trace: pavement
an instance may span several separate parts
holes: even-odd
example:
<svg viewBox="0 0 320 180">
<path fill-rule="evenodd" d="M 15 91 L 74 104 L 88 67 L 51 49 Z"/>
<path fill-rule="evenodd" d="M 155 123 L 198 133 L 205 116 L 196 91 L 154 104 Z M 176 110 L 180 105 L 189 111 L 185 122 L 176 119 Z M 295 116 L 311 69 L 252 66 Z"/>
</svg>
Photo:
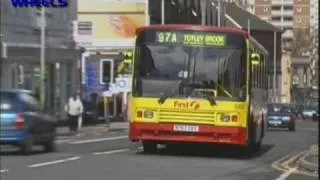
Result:
<svg viewBox="0 0 320 180">
<path fill-rule="evenodd" d="M 120 131 L 125 131 L 128 129 L 129 125 L 129 123 L 127 122 L 111 122 L 113 123 L 105 124 L 100 124 L 88 126 L 84 126 L 79 129 L 78 137 L 79 136 L 89 136 L 91 135 L 96 136 L 100 136 L 105 134 L 106 133 Z M 64 126 L 57 128 L 56 133 L 58 138 L 66 136 L 72 136 L 68 127 Z"/>
<path fill-rule="evenodd" d="M 57 140 L 57 152 L 51 153 L 43 153 L 39 147 L 34 147 L 35 153 L 29 156 L 20 155 L 14 148 L 1 149 L 1 170 L 0 176 L 1 180 L 15 180 L 19 179 L 38 180 L 62 180 L 66 179 L 71 180 L 99 180 L 103 179 L 114 180 L 191 180 L 197 179 L 202 180 L 312 180 L 319 179 L 314 177 L 303 174 L 296 174 L 294 170 L 277 169 L 271 165 L 284 158 L 295 159 L 298 153 L 308 151 L 312 145 L 317 145 L 318 141 L 318 125 L 313 122 L 298 121 L 296 127 L 296 132 L 290 132 L 286 130 L 271 130 L 267 132 L 261 151 L 257 152 L 252 158 L 246 158 L 239 156 L 237 152 L 226 149 L 181 149 L 177 152 L 171 152 L 165 149 L 160 149 L 158 154 L 154 155 L 147 155 L 142 153 L 141 143 L 133 143 L 128 140 L 128 133 L 126 129 L 118 131 L 103 131 L 103 127 L 92 130 L 86 129 L 82 129 L 81 137 L 68 136 L 65 141 Z M 123 124 L 114 125 L 110 124 L 110 129 L 128 126 Z M 100 132 L 100 134 L 93 135 L 85 132 Z"/>
</svg>

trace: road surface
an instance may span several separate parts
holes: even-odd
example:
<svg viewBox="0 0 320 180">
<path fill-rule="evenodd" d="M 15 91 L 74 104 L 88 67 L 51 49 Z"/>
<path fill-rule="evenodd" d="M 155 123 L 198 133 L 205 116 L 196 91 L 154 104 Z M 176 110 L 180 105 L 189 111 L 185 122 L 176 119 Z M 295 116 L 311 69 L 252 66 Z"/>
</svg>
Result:
<svg viewBox="0 0 320 180">
<path fill-rule="evenodd" d="M 206 155 L 201 155 L 204 150 L 185 153 L 183 152 L 175 153 L 163 151 L 156 155 L 146 155 L 142 153 L 141 145 L 138 143 L 132 143 L 127 140 L 127 132 L 115 132 L 101 135 L 77 137 L 77 140 L 72 139 L 58 140 L 58 152 L 46 154 L 40 151 L 30 156 L 23 156 L 9 148 L 3 148 L 1 158 L 1 180 L 17 180 L 21 179 L 32 180 L 100 180 L 104 179 L 113 180 L 207 180 L 281 180 L 285 179 L 292 180 L 312 180 L 318 178 L 312 178 L 291 174 L 285 174 L 276 170 L 271 168 L 271 163 L 290 153 L 297 152 L 307 149 L 309 146 L 318 142 L 318 125 L 313 122 L 304 122 L 297 122 L 296 132 L 290 132 L 283 130 L 273 130 L 267 132 L 261 152 L 257 153 L 254 157 L 247 159 L 237 156 L 233 156 L 233 152 L 227 152 L 224 150 L 216 150 L 216 152 L 207 152 Z"/>
</svg>

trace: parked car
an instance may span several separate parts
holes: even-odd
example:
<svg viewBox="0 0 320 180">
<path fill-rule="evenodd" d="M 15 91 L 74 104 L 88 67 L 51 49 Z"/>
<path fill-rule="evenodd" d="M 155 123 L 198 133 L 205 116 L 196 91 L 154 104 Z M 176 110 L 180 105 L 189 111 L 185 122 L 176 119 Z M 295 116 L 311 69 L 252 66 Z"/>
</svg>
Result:
<svg viewBox="0 0 320 180">
<path fill-rule="evenodd" d="M 302 114 L 304 119 L 309 120 L 313 119 L 314 114 L 317 114 L 318 106 L 310 105 L 309 106 L 305 106 L 303 110 L 302 109 Z"/>
<path fill-rule="evenodd" d="M 46 152 L 51 152 L 55 150 L 55 141 L 56 123 L 55 119 L 51 116 L 47 114 L 41 109 L 37 100 L 30 91 L 18 89 L 1 89 L 0 94 L 0 145 L 12 145 L 20 147 L 22 152 L 27 155 L 31 153 L 33 145 L 44 145 Z"/>
<path fill-rule="evenodd" d="M 292 113 L 292 108 L 287 104 L 270 104 L 268 105 L 267 116 L 267 125 L 268 127 L 279 128 L 288 128 L 289 131 L 295 131 L 295 116 L 293 112 Z"/>
<path fill-rule="evenodd" d="M 316 122 L 317 121 L 319 121 L 319 110 L 315 112 L 312 117 L 312 120 Z"/>
</svg>

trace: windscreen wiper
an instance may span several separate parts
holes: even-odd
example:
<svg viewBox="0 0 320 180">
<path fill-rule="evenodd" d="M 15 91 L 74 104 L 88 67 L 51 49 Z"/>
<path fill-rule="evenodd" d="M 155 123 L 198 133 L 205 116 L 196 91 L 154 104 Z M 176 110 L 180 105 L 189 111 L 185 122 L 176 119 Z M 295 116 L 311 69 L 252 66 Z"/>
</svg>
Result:
<svg viewBox="0 0 320 180">
<path fill-rule="evenodd" d="M 159 99 L 158 102 L 159 104 L 163 104 L 166 100 L 168 97 L 172 96 L 172 95 L 180 85 L 181 81 L 180 79 L 174 86 L 173 88 L 168 88 L 168 91 L 167 89 Z"/>
<path fill-rule="evenodd" d="M 215 96 L 213 96 L 208 93 L 206 93 L 206 95 L 205 95 L 207 100 L 209 101 L 211 106 L 217 105 L 216 101 L 214 97 Z"/>
</svg>

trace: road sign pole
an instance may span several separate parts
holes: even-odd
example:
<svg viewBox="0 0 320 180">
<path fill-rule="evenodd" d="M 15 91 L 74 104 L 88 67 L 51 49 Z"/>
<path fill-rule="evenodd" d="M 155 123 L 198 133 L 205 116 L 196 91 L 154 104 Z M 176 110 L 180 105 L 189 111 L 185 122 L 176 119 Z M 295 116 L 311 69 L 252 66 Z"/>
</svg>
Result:
<svg viewBox="0 0 320 180">
<path fill-rule="evenodd" d="M 277 51 L 277 35 L 275 31 L 274 34 L 274 52 L 273 67 L 273 101 L 276 102 L 276 98 L 277 100 L 276 95 L 277 95 L 276 90 L 276 81 L 277 77 L 276 72 L 276 67 Z"/>
<path fill-rule="evenodd" d="M 165 23 L 165 0 L 161 0 L 161 24 L 164 25 Z"/>
<path fill-rule="evenodd" d="M 113 97 L 113 117 L 116 117 L 117 115 L 117 94 L 114 94 Z"/>
<path fill-rule="evenodd" d="M 104 117 L 106 122 L 107 128 L 109 128 L 109 124 L 108 113 L 109 97 L 105 96 L 104 99 Z"/>
<path fill-rule="evenodd" d="M 40 58 L 40 99 L 41 107 L 44 108 L 45 106 L 45 70 L 45 35 L 46 37 L 45 30 L 46 22 L 45 9 L 43 6 L 41 9 L 41 41 Z"/>
<path fill-rule="evenodd" d="M 127 107 L 128 96 L 128 92 L 124 91 L 126 92 L 123 92 L 122 103 L 122 112 L 125 118 L 126 117 L 127 119 L 128 113 L 127 115 L 128 109 L 127 110 L 128 105 Z"/>
</svg>

